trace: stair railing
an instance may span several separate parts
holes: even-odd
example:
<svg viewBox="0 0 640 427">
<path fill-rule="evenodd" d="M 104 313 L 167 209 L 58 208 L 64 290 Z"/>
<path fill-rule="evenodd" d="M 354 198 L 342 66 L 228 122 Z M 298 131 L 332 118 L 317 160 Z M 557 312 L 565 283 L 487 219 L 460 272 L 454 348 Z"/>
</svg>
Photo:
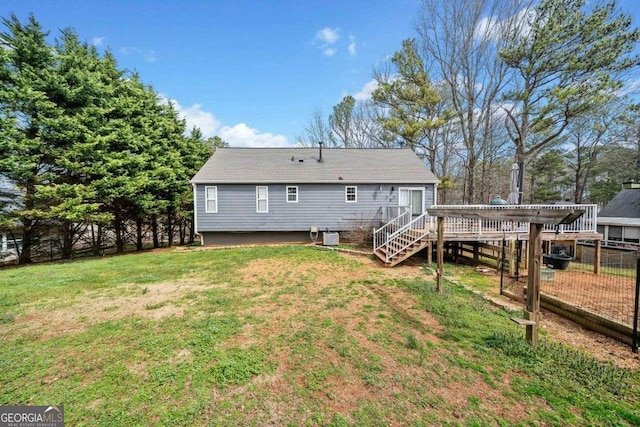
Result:
<svg viewBox="0 0 640 427">
<path fill-rule="evenodd" d="M 393 257 L 422 239 L 428 235 L 430 227 L 429 224 L 429 216 L 427 212 L 426 212 L 415 218 L 403 227 L 390 235 L 386 244 L 386 262 L 390 262 Z M 410 231 L 418 231 L 418 233 L 410 233 Z M 404 241 L 400 242 L 400 238 L 404 239 Z"/>
<path fill-rule="evenodd" d="M 374 252 L 386 245 L 389 239 L 389 236 L 399 229 L 400 229 L 410 222 L 411 218 L 411 212 L 409 208 L 410 207 L 400 206 L 401 213 L 397 216 L 378 229 L 374 228 L 373 233 L 373 240 Z"/>
</svg>

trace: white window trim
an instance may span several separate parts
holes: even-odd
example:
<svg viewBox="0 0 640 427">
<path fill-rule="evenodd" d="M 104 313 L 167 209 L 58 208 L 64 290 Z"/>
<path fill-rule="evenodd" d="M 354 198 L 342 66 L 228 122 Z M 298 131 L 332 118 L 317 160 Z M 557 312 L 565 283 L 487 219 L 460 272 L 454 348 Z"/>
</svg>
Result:
<svg viewBox="0 0 640 427">
<path fill-rule="evenodd" d="M 204 196 L 205 204 L 205 212 L 208 213 L 218 213 L 218 201 L 217 186 L 205 186 L 205 192 Z M 215 198 L 211 199 L 207 198 L 208 192 L 209 189 L 213 189 L 215 194 Z M 209 202 L 210 200 L 214 200 L 215 201 L 215 205 L 214 210 L 209 210 Z"/>
<path fill-rule="evenodd" d="M 286 203 L 298 203 L 298 186 L 286 186 L 285 195 L 286 199 Z M 295 200 L 289 200 L 289 189 L 291 189 L 291 188 L 295 189 Z"/>
<path fill-rule="evenodd" d="M 268 213 L 269 209 L 269 207 L 268 186 L 256 186 L 256 212 L 259 213 Z M 266 210 L 261 211 L 259 208 L 259 201 L 262 199 L 259 199 L 259 191 L 260 187 L 265 189 L 265 194 L 266 206 Z"/>
<path fill-rule="evenodd" d="M 348 203 L 357 203 L 357 186 L 345 186 L 345 202 Z M 351 189 L 349 188 L 354 188 L 354 190 L 355 200 L 348 200 L 348 189 Z"/>
</svg>

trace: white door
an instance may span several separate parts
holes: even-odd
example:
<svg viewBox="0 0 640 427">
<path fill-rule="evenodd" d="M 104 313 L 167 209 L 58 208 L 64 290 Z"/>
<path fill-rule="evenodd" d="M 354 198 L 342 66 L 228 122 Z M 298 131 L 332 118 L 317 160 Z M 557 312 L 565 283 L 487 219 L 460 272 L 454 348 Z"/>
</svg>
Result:
<svg viewBox="0 0 640 427">
<path fill-rule="evenodd" d="M 408 187 L 404 188 L 400 187 L 399 190 L 399 206 L 405 206 L 409 207 L 413 218 L 420 215 L 424 212 L 424 188 L 414 188 Z"/>
</svg>

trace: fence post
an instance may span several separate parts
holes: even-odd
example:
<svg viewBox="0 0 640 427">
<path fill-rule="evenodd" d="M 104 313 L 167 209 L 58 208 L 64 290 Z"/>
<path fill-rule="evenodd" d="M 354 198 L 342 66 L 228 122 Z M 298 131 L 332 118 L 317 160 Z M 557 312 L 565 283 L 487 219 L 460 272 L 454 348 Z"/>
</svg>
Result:
<svg viewBox="0 0 640 427">
<path fill-rule="evenodd" d="M 632 350 L 634 353 L 638 353 L 638 322 L 640 299 L 640 258 L 637 259 L 635 296 L 634 305 L 634 312 L 633 329 Z"/>
</svg>

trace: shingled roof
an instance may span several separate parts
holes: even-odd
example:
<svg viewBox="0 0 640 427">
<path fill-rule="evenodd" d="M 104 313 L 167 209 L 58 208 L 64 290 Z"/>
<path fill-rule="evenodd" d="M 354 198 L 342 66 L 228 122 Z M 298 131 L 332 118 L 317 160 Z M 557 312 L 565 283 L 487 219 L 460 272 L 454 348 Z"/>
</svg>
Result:
<svg viewBox="0 0 640 427">
<path fill-rule="evenodd" d="M 598 213 L 598 217 L 634 218 L 640 218 L 640 188 L 624 188 Z"/>
<path fill-rule="evenodd" d="M 410 149 L 353 149 L 323 148 L 322 153 L 322 162 L 319 162 L 319 148 L 219 148 L 192 179 L 191 183 L 201 184 L 212 183 L 392 183 L 400 184 L 405 183 L 439 183 L 438 179 Z"/>
</svg>

